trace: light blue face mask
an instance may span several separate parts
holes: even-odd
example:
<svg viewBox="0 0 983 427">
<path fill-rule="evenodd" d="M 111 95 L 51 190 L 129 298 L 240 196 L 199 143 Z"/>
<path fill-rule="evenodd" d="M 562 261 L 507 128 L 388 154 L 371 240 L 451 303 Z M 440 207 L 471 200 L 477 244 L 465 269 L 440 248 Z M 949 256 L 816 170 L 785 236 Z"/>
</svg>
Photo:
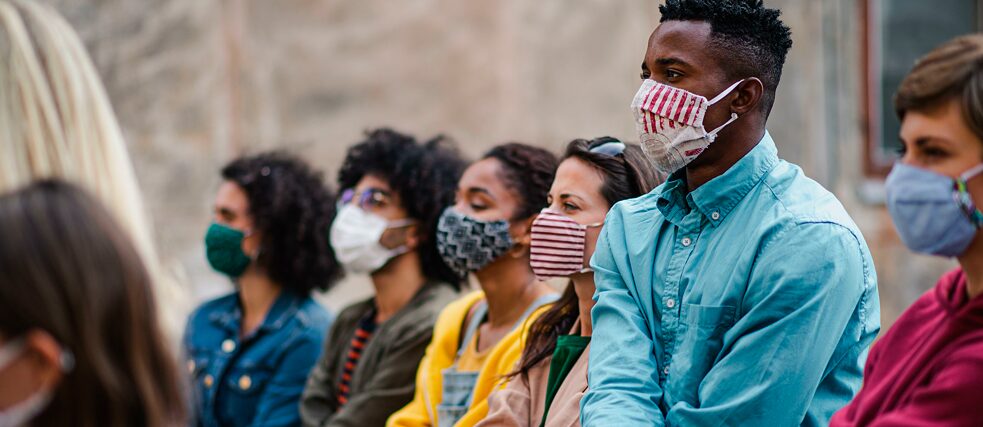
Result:
<svg viewBox="0 0 983 427">
<path fill-rule="evenodd" d="M 983 174 L 983 164 L 973 167 L 956 179 L 899 162 L 895 164 L 886 181 L 887 197 L 887 206 L 896 228 L 904 244 L 915 252 L 948 257 L 958 257 L 966 251 L 983 224 L 983 214 L 975 206 L 966 188 L 966 182 L 978 175 Z"/>
</svg>

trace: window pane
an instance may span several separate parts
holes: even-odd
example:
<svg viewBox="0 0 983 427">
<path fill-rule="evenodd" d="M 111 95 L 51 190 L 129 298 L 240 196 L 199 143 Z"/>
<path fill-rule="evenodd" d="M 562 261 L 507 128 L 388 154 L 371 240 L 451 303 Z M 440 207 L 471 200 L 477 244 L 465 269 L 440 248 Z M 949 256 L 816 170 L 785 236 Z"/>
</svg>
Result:
<svg viewBox="0 0 983 427">
<path fill-rule="evenodd" d="M 897 145 L 900 123 L 894 112 L 893 96 L 904 77 L 910 70 L 917 59 L 938 45 L 957 36 L 977 31 L 978 19 L 977 0 L 879 0 L 874 8 L 880 49 L 873 51 L 878 56 L 874 62 L 880 65 L 879 83 L 875 83 L 879 92 L 874 101 L 879 103 L 880 140 L 877 145 L 882 151 L 874 157 L 886 160 L 892 159 Z"/>
</svg>

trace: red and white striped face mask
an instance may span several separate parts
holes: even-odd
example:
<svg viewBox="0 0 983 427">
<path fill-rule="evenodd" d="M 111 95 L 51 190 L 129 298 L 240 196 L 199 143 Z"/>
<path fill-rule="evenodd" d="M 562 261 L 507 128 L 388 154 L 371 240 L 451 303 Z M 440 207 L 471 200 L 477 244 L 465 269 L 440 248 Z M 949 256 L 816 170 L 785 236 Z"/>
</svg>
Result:
<svg viewBox="0 0 983 427">
<path fill-rule="evenodd" d="M 585 267 L 586 229 L 593 227 L 601 227 L 603 223 L 583 225 L 554 210 L 548 208 L 542 210 L 533 223 L 531 229 L 531 257 L 530 264 L 537 277 L 541 279 L 570 276 L 577 273 L 591 271 Z"/>
<path fill-rule="evenodd" d="M 706 131 L 703 122 L 707 109 L 733 91 L 743 80 L 736 82 L 711 100 L 685 90 L 645 79 L 635 96 L 631 106 L 636 122 L 636 128 L 640 137 L 640 142 L 644 152 L 657 169 L 666 173 L 671 173 L 685 166 L 701 154 L 714 140 L 719 131 L 739 117 L 733 112 L 729 121 L 711 131 Z"/>
</svg>

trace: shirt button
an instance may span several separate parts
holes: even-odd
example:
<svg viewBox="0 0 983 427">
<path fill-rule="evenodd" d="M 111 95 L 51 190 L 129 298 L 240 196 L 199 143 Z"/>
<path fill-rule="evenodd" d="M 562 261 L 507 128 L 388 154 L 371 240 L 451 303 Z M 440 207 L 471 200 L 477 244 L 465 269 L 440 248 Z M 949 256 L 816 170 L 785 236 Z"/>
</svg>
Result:
<svg viewBox="0 0 983 427">
<path fill-rule="evenodd" d="M 236 345 L 234 341 L 230 339 L 228 339 L 222 342 L 222 350 L 227 353 L 230 353 L 234 351 L 236 347 Z"/>
<path fill-rule="evenodd" d="M 690 246 L 690 245 L 692 242 L 690 238 L 686 237 L 684 237 L 681 241 L 682 245 L 686 247 Z"/>
<path fill-rule="evenodd" d="M 667 365 L 665 368 L 664 366 L 663 373 L 666 375 L 670 374 L 669 373 L 670 368 Z"/>
<path fill-rule="evenodd" d="M 715 220 L 719 220 L 720 216 L 719 212 L 715 212 L 717 211 L 711 213 L 711 219 Z"/>
<path fill-rule="evenodd" d="M 203 383 L 206 388 L 211 388 L 214 382 L 214 378 L 209 374 L 204 377 L 203 382 Z"/>
<path fill-rule="evenodd" d="M 670 298 L 666 302 L 666 306 L 671 309 L 672 308 L 675 306 L 675 300 Z"/>
<path fill-rule="evenodd" d="M 189 372 L 190 373 L 194 373 L 196 366 L 195 362 L 193 360 L 189 360 L 187 363 L 187 368 Z"/>
<path fill-rule="evenodd" d="M 248 390 L 251 386 L 251 379 L 248 375 L 244 375 L 239 379 L 238 384 L 241 390 Z"/>
</svg>

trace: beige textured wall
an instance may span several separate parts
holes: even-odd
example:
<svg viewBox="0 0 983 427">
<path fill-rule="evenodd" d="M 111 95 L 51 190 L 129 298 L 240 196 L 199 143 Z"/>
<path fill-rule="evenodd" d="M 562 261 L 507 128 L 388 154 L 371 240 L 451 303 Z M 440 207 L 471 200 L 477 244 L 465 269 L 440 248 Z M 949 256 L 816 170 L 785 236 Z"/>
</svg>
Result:
<svg viewBox="0 0 983 427">
<path fill-rule="evenodd" d="M 333 179 L 343 152 L 366 129 L 385 124 L 426 137 L 440 131 L 453 136 L 472 157 L 494 144 L 514 139 L 558 150 L 571 138 L 605 135 L 633 138 L 633 127 L 627 106 L 637 87 L 639 66 L 647 37 L 658 20 L 657 2 L 649 0 L 502 0 L 484 3 L 446 0 L 320 0 L 43 0 L 56 6 L 78 28 L 104 79 L 128 139 L 165 256 L 200 298 L 228 289 L 223 279 L 207 270 L 201 245 L 219 165 L 240 153 L 282 146 L 303 155 Z M 860 183 L 859 54 L 859 32 L 853 0 L 773 0 L 765 3 L 782 8 L 795 38 L 770 126 L 782 154 L 838 193 L 864 230 L 877 262 L 886 323 L 890 321 L 950 263 L 911 256 L 899 245 L 884 209 L 861 204 L 855 194 Z M 365 280 L 349 280 L 325 297 L 326 304 L 336 308 L 367 292 Z"/>
</svg>

